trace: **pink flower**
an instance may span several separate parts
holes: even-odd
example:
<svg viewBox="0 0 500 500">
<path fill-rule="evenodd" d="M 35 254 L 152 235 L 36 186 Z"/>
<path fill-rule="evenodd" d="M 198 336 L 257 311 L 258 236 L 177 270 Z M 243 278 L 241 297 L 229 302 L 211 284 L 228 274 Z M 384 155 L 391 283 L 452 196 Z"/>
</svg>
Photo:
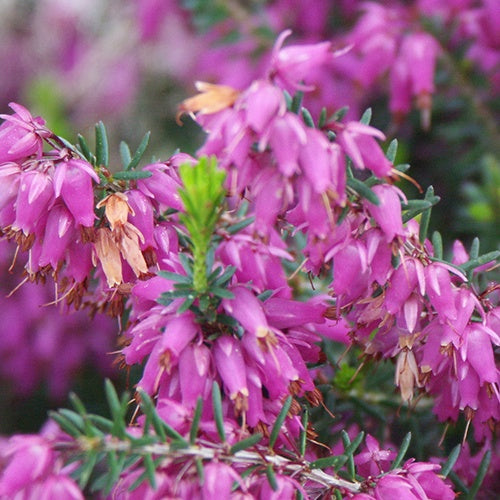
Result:
<svg viewBox="0 0 500 500">
<path fill-rule="evenodd" d="M 385 140 L 385 135 L 379 130 L 373 127 L 358 122 L 352 121 L 342 127 L 337 137 L 337 141 L 344 151 L 351 159 L 356 167 L 360 169 L 369 168 L 377 177 L 384 177 L 389 175 L 392 169 L 392 165 L 374 138 L 381 140 Z"/>
<path fill-rule="evenodd" d="M 44 172 L 35 170 L 22 172 L 21 176 L 19 190 L 16 202 L 16 219 L 14 223 L 15 228 L 22 230 L 25 236 L 35 231 L 35 227 L 37 222 L 42 216 L 46 214 L 47 210 L 54 199 L 53 185 L 51 176 Z"/>
<path fill-rule="evenodd" d="M 370 476 L 374 477 L 390 469 L 391 461 L 396 457 L 396 453 L 393 451 L 380 449 L 380 445 L 374 437 L 369 434 L 366 437 L 366 446 L 367 450 L 357 454 L 354 458 L 358 473 L 366 478 Z"/>
<path fill-rule="evenodd" d="M 240 342 L 232 337 L 227 335 L 222 335 L 214 342 L 213 352 L 215 364 L 218 372 L 221 377 L 230 398 L 234 403 L 237 412 L 248 410 L 248 397 L 249 393 L 246 380 L 245 363 Z"/>
<path fill-rule="evenodd" d="M 202 488 L 202 496 L 203 500 L 221 500 L 230 498 L 233 485 L 235 481 L 241 485 L 242 484 L 242 480 L 238 474 L 234 471 L 232 467 L 224 463 L 213 461 L 204 466 L 204 480 Z"/>
<path fill-rule="evenodd" d="M 92 180 L 99 184 L 99 177 L 90 164 L 80 159 L 69 159 L 55 163 L 54 182 L 55 197 L 61 197 L 66 206 L 73 216 L 77 224 L 88 227 L 92 227 L 96 217 L 94 213 L 94 196 Z"/>
<path fill-rule="evenodd" d="M 71 240 L 74 236 L 74 219 L 63 204 L 56 204 L 50 211 L 46 222 L 41 254 L 38 261 L 39 265 L 43 267 L 50 264 L 53 269 L 57 269 L 59 262 L 63 260 L 67 249 Z"/>
<path fill-rule="evenodd" d="M 49 137 L 53 134 L 44 126 L 45 122 L 40 117 L 34 118 L 26 108 L 16 103 L 10 103 L 9 106 L 16 112 L 12 115 L 0 114 L 0 118 L 7 120 L 0 127 L 0 163 L 7 161 L 15 161 L 24 159 L 36 154 L 38 156 L 41 154 L 43 146 L 43 138 Z"/>
<path fill-rule="evenodd" d="M 401 200 L 406 201 L 406 197 L 399 189 L 392 185 L 386 184 L 380 184 L 372 187 L 372 191 L 376 194 L 380 202 L 379 206 L 365 200 L 365 205 L 372 216 L 385 234 L 387 242 L 391 242 L 396 236 L 405 236 L 401 215 Z"/>
<path fill-rule="evenodd" d="M 44 478 L 48 475 L 54 466 L 56 458 L 55 454 L 47 440 L 37 435 L 16 435 L 11 438 L 2 454 L 9 459 L 7 466 L 3 471 L 0 477 L 0 497 L 7 497 L 14 498 L 15 495 L 29 489 L 35 482 Z"/>
<path fill-rule="evenodd" d="M 291 30 L 285 30 L 279 36 L 275 43 L 272 53 L 269 73 L 280 85 L 289 90 L 295 91 L 299 89 L 306 90 L 311 90 L 314 88 L 307 84 L 311 73 L 320 67 L 329 63 L 341 52 L 335 53 L 330 42 L 323 42 L 314 44 L 294 45 L 283 48 L 283 44 L 286 38 L 292 34 Z"/>
</svg>

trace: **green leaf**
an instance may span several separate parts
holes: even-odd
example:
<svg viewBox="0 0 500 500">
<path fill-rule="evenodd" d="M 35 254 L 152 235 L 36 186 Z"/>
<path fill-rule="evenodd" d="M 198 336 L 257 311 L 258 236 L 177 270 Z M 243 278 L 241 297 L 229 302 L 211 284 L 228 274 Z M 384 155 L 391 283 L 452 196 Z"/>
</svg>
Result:
<svg viewBox="0 0 500 500">
<path fill-rule="evenodd" d="M 292 400 L 292 396 L 288 396 L 280 412 L 277 417 L 272 429 L 269 440 L 269 447 L 271 450 L 274 446 L 279 435 L 282 426 L 284 422 L 288 412 L 291 406 Z"/>
<path fill-rule="evenodd" d="M 433 245 L 434 253 L 435 258 L 440 259 L 444 258 L 443 257 L 443 244 L 441 235 L 438 231 L 434 231 L 432 236 L 432 240 L 431 240 Z"/>
<path fill-rule="evenodd" d="M 111 433 L 111 430 L 113 426 L 113 422 L 110 420 L 106 418 L 99 415 L 93 414 L 88 414 L 88 417 L 90 421 L 100 428 L 103 432 L 104 433 Z"/>
<path fill-rule="evenodd" d="M 340 121 L 346 115 L 349 110 L 349 106 L 344 106 L 339 109 L 332 114 L 328 120 L 328 122 L 335 121 Z"/>
<path fill-rule="evenodd" d="M 347 465 L 347 470 L 350 478 L 353 479 L 355 478 L 355 472 L 356 474 L 354 460 L 352 453 L 349 454 L 345 452 L 345 455 L 348 456 Z M 351 442 L 349 436 L 345 430 L 341 430 L 341 437 L 343 442 L 344 450 L 347 450 L 351 444 Z"/>
<path fill-rule="evenodd" d="M 362 442 L 365 437 L 365 433 L 364 432 L 360 432 L 354 439 L 353 441 L 348 443 L 346 448 L 345 446 L 344 451 L 344 455 L 348 455 L 352 456 Z M 343 436 L 342 440 L 344 440 L 344 432 L 346 431 L 342 431 L 342 436 Z M 345 432 L 345 436 L 350 437 Z M 344 443 L 344 444 L 348 441 L 345 441 Z"/>
<path fill-rule="evenodd" d="M 372 110 L 371 108 L 367 108 L 363 114 L 360 120 L 360 122 L 366 125 L 369 125 L 371 121 L 372 115 Z"/>
<path fill-rule="evenodd" d="M 333 456 L 320 458 L 310 463 L 310 469 L 322 469 L 330 467 L 337 467 L 340 462 L 344 463 L 347 461 L 348 457 L 344 455 L 340 455 L 336 456 Z"/>
<path fill-rule="evenodd" d="M 255 221 L 255 216 L 251 216 L 237 223 L 230 226 L 225 230 L 231 235 L 235 234 L 251 224 Z"/>
<path fill-rule="evenodd" d="M 142 171 L 120 171 L 113 174 L 113 178 L 116 180 L 127 180 L 125 181 L 143 179 L 151 177 L 153 174 L 149 171 Z"/>
<path fill-rule="evenodd" d="M 88 145 L 85 138 L 80 134 L 78 134 L 77 138 L 80 149 L 83 155 L 91 164 L 95 165 L 96 161 L 95 156 L 92 154 Z"/>
<path fill-rule="evenodd" d="M 457 444 L 450 453 L 448 458 L 446 462 L 442 465 L 440 475 L 447 477 L 451 471 L 459 456 L 461 451 L 461 444 Z"/>
<path fill-rule="evenodd" d="M 190 277 L 167 271 L 159 271 L 158 270 L 157 275 L 167 279 L 178 283 L 191 284 L 192 284 L 192 280 Z"/>
<path fill-rule="evenodd" d="M 269 483 L 273 491 L 278 491 L 278 486 L 274 470 L 273 469 L 271 464 L 268 464 L 266 468 L 266 475 Z"/>
<path fill-rule="evenodd" d="M 191 445 L 195 443 L 198 431 L 200 421 L 203 407 L 203 400 L 200 395 L 197 399 L 197 401 L 190 430 L 189 441 Z"/>
<path fill-rule="evenodd" d="M 301 111 L 302 118 L 304 122 L 307 126 L 311 128 L 315 128 L 315 126 L 314 121 L 310 112 L 306 108 L 302 108 Z"/>
<path fill-rule="evenodd" d="M 213 294 L 221 298 L 232 299 L 234 298 L 234 294 L 230 291 L 224 288 L 216 287 L 211 287 L 210 290 Z"/>
<path fill-rule="evenodd" d="M 72 437 L 77 438 L 81 436 L 83 432 L 83 429 L 80 429 L 79 426 L 75 425 L 71 419 L 65 416 L 60 413 L 53 411 L 49 411 L 48 416 L 58 424 L 61 429 Z"/>
<path fill-rule="evenodd" d="M 101 165 L 107 168 L 109 165 L 109 149 L 106 129 L 102 121 L 100 121 L 96 124 L 95 129 L 96 152 L 95 156 L 97 165 Z"/>
<path fill-rule="evenodd" d="M 393 139 L 390 143 L 388 148 L 386 152 L 386 158 L 392 163 L 394 163 L 396 156 L 398 147 L 398 143 L 397 139 Z"/>
<path fill-rule="evenodd" d="M 183 303 L 181 304 L 177 310 L 177 314 L 180 314 L 188 310 L 193 304 L 196 299 L 197 298 L 193 295 L 185 299 Z"/>
<path fill-rule="evenodd" d="M 220 388 L 215 380 L 212 387 L 212 399 L 214 415 L 217 431 L 222 442 L 225 443 L 226 439 L 224 424 L 222 406 Z"/>
<path fill-rule="evenodd" d="M 366 199 L 373 204 L 377 206 L 380 205 L 380 201 L 376 194 L 363 182 L 353 177 L 347 179 L 347 185 L 357 193 L 361 197 Z"/>
<path fill-rule="evenodd" d="M 137 167 L 148 145 L 150 136 L 150 132 L 148 131 L 143 138 L 140 144 L 134 154 L 134 155 L 125 168 L 125 170 L 129 171 Z"/>
<path fill-rule="evenodd" d="M 95 450 L 89 450 L 85 455 L 85 460 L 83 461 L 81 466 L 78 470 L 78 476 L 79 480 L 78 482 L 80 489 L 84 490 L 97 463 L 99 453 Z"/>
<path fill-rule="evenodd" d="M 467 494 L 465 498 L 467 500 L 474 500 L 487 473 L 491 460 L 491 450 L 487 450 L 484 454 L 479 466 L 478 471 L 476 477 Z"/>
<path fill-rule="evenodd" d="M 256 433 L 243 440 L 236 443 L 230 448 L 230 454 L 234 454 L 238 452 L 249 448 L 256 445 L 259 441 L 260 442 L 263 436 L 261 433 Z"/>
<path fill-rule="evenodd" d="M 321 110 L 318 122 L 318 128 L 322 129 L 324 125 L 325 125 L 327 117 L 327 110 L 324 106 Z"/>
<path fill-rule="evenodd" d="M 419 241 L 423 244 L 427 237 L 430 220 L 431 212 L 430 208 L 424 211 L 421 218 L 420 222 L 419 235 Z M 426 191 L 425 200 L 431 200 L 434 196 L 434 191 L 433 186 L 429 186 Z"/>
<path fill-rule="evenodd" d="M 214 285 L 218 286 L 225 285 L 232 277 L 236 271 L 237 268 L 234 266 L 228 266 L 221 275 L 217 277 L 218 278 L 214 281 Z"/>
<path fill-rule="evenodd" d="M 125 168 L 130 164 L 131 158 L 131 154 L 130 149 L 128 145 L 125 141 L 121 141 L 119 147 L 120 154 L 122 162 L 123 169 L 127 169 Z"/>
<path fill-rule="evenodd" d="M 300 91 L 297 91 L 294 95 L 292 99 L 290 110 L 293 113 L 298 114 L 301 108 L 302 102 L 304 96 L 304 92 Z"/>
<path fill-rule="evenodd" d="M 94 437 L 100 434 L 100 432 L 92 424 L 88 418 L 86 409 L 83 403 L 78 396 L 74 393 L 70 393 L 69 398 L 73 406 L 82 417 L 83 425 L 84 430 L 86 435 L 90 437 Z"/>
<path fill-rule="evenodd" d="M 411 441 L 411 432 L 408 432 L 402 442 L 397 455 L 391 466 L 391 470 L 395 469 L 399 467 L 407 451 Z"/>
<path fill-rule="evenodd" d="M 402 204 L 402 209 L 407 211 L 402 216 L 403 224 L 414 218 L 423 212 L 430 210 L 433 205 L 437 204 L 440 200 L 439 196 L 435 196 L 431 199 L 417 200 L 409 200 L 407 204 Z"/>
<path fill-rule="evenodd" d="M 476 259 L 479 255 L 480 241 L 478 237 L 475 237 L 472 242 L 469 254 L 471 259 Z"/>
<path fill-rule="evenodd" d="M 147 453 L 143 458 L 146 474 L 147 472 L 147 477 L 151 487 L 154 491 L 156 488 L 156 483 L 155 474 L 156 470 L 155 463 L 151 455 Z"/>
<path fill-rule="evenodd" d="M 460 265 L 459 268 L 466 272 L 493 261 L 497 260 L 500 256 L 500 250 L 489 252 L 480 256 L 476 258 L 472 259 L 465 263 Z"/>
<path fill-rule="evenodd" d="M 124 438 L 126 431 L 125 415 L 127 410 L 127 405 L 128 395 L 125 393 L 121 402 L 112 383 L 109 379 L 105 379 L 105 394 L 110 410 L 113 423 L 111 434 L 120 438 Z"/>
</svg>

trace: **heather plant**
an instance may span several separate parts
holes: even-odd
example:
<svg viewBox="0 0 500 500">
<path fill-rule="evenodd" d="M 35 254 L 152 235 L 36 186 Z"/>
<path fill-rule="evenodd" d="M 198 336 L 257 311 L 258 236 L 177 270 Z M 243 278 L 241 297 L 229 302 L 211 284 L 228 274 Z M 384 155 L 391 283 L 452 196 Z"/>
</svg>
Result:
<svg viewBox="0 0 500 500">
<path fill-rule="evenodd" d="M 209 2 L 190 0 L 146 0 L 74 2 L 24 0 L 2 3 L 0 59 L 7 70 L 0 84 L 0 98 L 4 108 L 11 100 L 29 102 L 63 135 L 89 127 L 99 119 L 105 119 L 114 142 L 124 135 L 129 142 L 138 142 L 141 128 L 168 129 L 168 134 L 153 135 L 155 154 L 164 154 L 165 148 L 193 148 L 192 134 L 180 134 L 173 124 L 173 107 L 192 87 L 192 82 L 199 79 L 243 90 L 266 69 L 275 37 L 290 28 L 294 42 L 313 44 L 324 41 L 314 57 L 326 56 L 325 64 L 303 73 L 305 85 L 315 85 L 315 91 L 307 94 L 305 104 L 316 118 L 323 106 L 331 113 L 348 104 L 350 118 L 358 120 L 366 107 L 376 107 L 375 124 L 390 137 L 399 137 L 401 163 L 410 148 L 415 178 L 423 185 L 432 184 L 443 196 L 442 210 L 434 214 L 433 227 L 446 228 L 445 241 L 449 246 L 456 237 L 465 238 L 469 244 L 478 232 L 486 249 L 498 249 L 498 222 L 495 201 L 470 199 L 471 189 L 480 190 L 489 185 L 491 155 L 498 155 L 498 103 L 499 65 L 498 12 L 495 0 L 438 2 L 430 0 L 368 2 L 284 0 L 249 2 Z M 338 58 L 328 57 L 328 46 L 351 49 Z M 166 96 L 163 107 L 157 107 L 157 95 Z M 470 189 L 463 193 L 461 187 L 466 180 Z M 292 50 L 280 52 L 293 59 Z"/>
<path fill-rule="evenodd" d="M 81 498 L 85 495 L 122 498 L 386 498 L 433 499 L 489 497 L 499 488 L 496 432 L 500 415 L 500 390 L 494 348 L 500 344 L 499 286 L 488 274 L 495 268 L 500 251 L 481 252 L 478 238 L 468 248 L 457 240 L 447 260 L 439 232 L 428 235 L 431 211 L 440 200 L 431 186 L 424 192 L 410 176 L 407 164 L 398 164 L 397 139 L 383 149 L 384 133 L 372 125 L 370 108 L 357 120 L 340 111 L 307 109 L 307 95 L 322 84 L 306 80 L 346 54 L 328 42 L 286 45 L 287 31 L 278 36 L 265 70 L 245 88 L 198 82 L 198 94 L 181 102 L 178 119 L 188 114 L 205 132 L 205 140 L 195 157 L 178 151 L 165 160 L 143 160 L 150 136 L 146 134 L 134 153 L 125 142 L 120 143 L 121 168 L 114 164 L 104 123 L 97 123 L 93 147 L 81 134 L 75 144 L 54 133 L 43 120 L 14 102 L 0 127 L 0 171 L 4 188 L 0 209 L 1 235 L 15 243 L 26 283 L 49 282 L 55 290 L 55 303 L 94 314 L 116 317 L 119 340 L 114 354 L 119 365 L 129 371 L 128 391 L 118 393 L 109 380 L 104 383 L 110 416 L 93 413 L 75 393 L 70 396 L 73 409 L 54 410 L 40 434 L 7 437 L 0 447 L 0 497 Z M 405 194 L 406 186 L 414 184 L 422 194 L 414 200 Z"/>
</svg>

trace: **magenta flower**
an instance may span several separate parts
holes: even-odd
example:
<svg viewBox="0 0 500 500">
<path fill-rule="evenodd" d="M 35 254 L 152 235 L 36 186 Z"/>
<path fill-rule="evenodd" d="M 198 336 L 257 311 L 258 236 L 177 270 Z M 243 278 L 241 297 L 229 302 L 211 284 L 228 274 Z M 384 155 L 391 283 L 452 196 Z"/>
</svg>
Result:
<svg viewBox="0 0 500 500">
<path fill-rule="evenodd" d="M 16 202 L 16 219 L 13 226 L 27 235 L 35 231 L 36 224 L 41 217 L 46 214 L 47 210 L 53 202 L 54 198 L 53 182 L 51 176 L 43 171 L 33 170 L 26 171 L 21 174 L 19 190 Z"/>
<path fill-rule="evenodd" d="M 94 196 L 92 180 L 99 184 L 99 177 L 90 164 L 80 159 L 69 159 L 55 163 L 55 170 L 53 179 L 55 195 L 58 198 L 60 195 L 66 206 L 73 216 L 77 224 L 88 227 L 92 227 L 96 217 L 94 213 Z"/>
<path fill-rule="evenodd" d="M 385 234 L 387 242 L 391 242 L 396 236 L 404 236 L 405 232 L 403 228 L 401 213 L 401 200 L 406 201 L 406 198 L 400 190 L 394 186 L 386 184 L 373 185 L 372 191 L 379 197 L 380 205 L 375 205 L 367 201 L 364 203 L 370 214 Z"/>
<path fill-rule="evenodd" d="M 10 439 L 6 448 L 2 453 L 3 457 L 9 459 L 8 465 L 3 471 L 0 477 L 0 496 L 14 497 L 17 493 L 29 488 L 35 482 L 45 477 L 49 474 L 55 463 L 55 454 L 47 440 L 37 435 L 16 435 Z"/>
<path fill-rule="evenodd" d="M 392 165 L 385 155 L 375 139 L 385 140 L 385 135 L 379 130 L 368 125 L 365 125 L 359 122 L 352 121 L 341 127 L 337 137 L 338 142 L 344 151 L 351 159 L 356 168 L 362 169 L 369 168 L 377 177 L 384 177 L 389 175 L 392 169 Z"/>
<path fill-rule="evenodd" d="M 74 219 L 65 206 L 61 204 L 56 204 L 50 211 L 45 224 L 45 231 L 42 246 L 41 253 L 38 260 L 38 264 L 43 267 L 49 264 L 56 271 L 59 262 L 63 260 L 67 249 L 74 235 Z"/>
<path fill-rule="evenodd" d="M 415 96 L 417 100 L 417 106 L 422 112 L 422 121 L 424 128 L 428 128 L 430 124 L 431 97 L 434 90 L 434 75 L 436 59 L 440 50 L 438 43 L 433 36 L 427 33 L 411 33 L 403 38 L 398 57 L 394 65 L 394 76 L 391 72 L 391 97 L 390 108 L 393 113 L 406 113 L 409 109 L 410 96 Z"/>
<path fill-rule="evenodd" d="M 332 60 L 343 52 L 334 52 L 330 42 L 323 42 L 314 44 L 294 45 L 283 48 L 283 44 L 286 38 L 292 34 L 291 30 L 285 30 L 278 37 L 273 48 L 269 72 L 270 76 L 278 82 L 280 86 L 293 91 L 300 89 L 305 90 L 311 90 L 315 87 L 309 85 L 310 79 L 310 75 L 320 67 L 332 62 Z"/>
<path fill-rule="evenodd" d="M 26 108 L 21 105 L 14 103 L 9 104 L 15 113 L 11 115 L 0 114 L 0 118 L 6 120 L 0 127 L 0 163 L 8 161 L 16 161 L 24 159 L 33 155 L 40 156 L 43 146 L 43 139 L 51 136 L 52 134 L 45 126 L 44 120 L 39 117 L 34 118 Z"/>
<path fill-rule="evenodd" d="M 379 444 L 375 438 L 369 434 L 366 437 L 366 451 L 357 454 L 354 458 L 358 473 L 366 478 L 370 476 L 374 477 L 389 470 L 392 461 L 396 456 L 396 452 L 389 450 L 381 450 Z"/>
<path fill-rule="evenodd" d="M 216 368 L 223 381 L 226 390 L 230 398 L 234 403 L 236 411 L 246 411 L 248 408 L 248 397 L 249 393 L 246 380 L 245 363 L 240 342 L 232 337 L 226 335 L 222 335 L 214 342 L 213 353 Z"/>
<path fill-rule="evenodd" d="M 232 467 L 224 463 L 212 461 L 204 467 L 204 480 L 202 488 L 202 496 L 203 500 L 222 500 L 231 497 L 231 492 L 235 481 L 241 485 L 244 483 L 241 478 Z"/>
</svg>

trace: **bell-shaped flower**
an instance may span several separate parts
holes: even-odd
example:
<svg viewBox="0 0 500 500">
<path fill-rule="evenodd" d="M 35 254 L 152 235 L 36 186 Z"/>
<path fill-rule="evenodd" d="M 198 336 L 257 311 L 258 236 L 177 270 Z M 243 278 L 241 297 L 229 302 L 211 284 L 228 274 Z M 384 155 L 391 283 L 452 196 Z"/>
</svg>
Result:
<svg viewBox="0 0 500 500">
<path fill-rule="evenodd" d="M 337 141 L 347 155 L 349 156 L 356 168 L 361 169 L 369 168 L 377 177 L 384 177 L 389 175 L 392 169 L 392 165 L 375 139 L 385 140 L 385 135 L 379 130 L 373 127 L 354 121 L 350 121 L 340 130 L 337 136 Z"/>
<path fill-rule="evenodd" d="M 405 302 L 415 290 L 422 295 L 425 293 L 425 287 L 424 268 L 420 261 L 416 259 L 409 258 L 404 260 L 394 272 L 387 288 L 385 298 L 385 304 L 387 311 L 391 314 L 396 314 L 402 307 Z"/>
<path fill-rule="evenodd" d="M 5 498 L 14 498 L 26 488 L 30 486 L 35 482 L 47 476 L 53 467 L 56 459 L 55 453 L 47 440 L 37 435 L 17 435 L 10 438 L 2 454 L 9 460 L 5 462 L 6 466 L 2 472 L 0 479 L 0 497 Z"/>
<path fill-rule="evenodd" d="M 151 199 L 138 190 L 129 190 L 126 194 L 129 205 L 132 211 L 128 217 L 129 222 L 139 230 L 144 237 L 144 241 L 140 243 L 141 251 L 149 247 L 156 247 L 156 243 L 154 237 L 154 211 Z"/>
<path fill-rule="evenodd" d="M 148 178 L 138 180 L 137 185 L 138 189 L 153 200 L 167 208 L 173 208 L 177 210 L 183 210 L 183 205 L 179 193 L 181 185 L 180 181 L 177 176 L 173 176 L 172 169 L 161 163 L 156 163 L 144 167 L 142 171 L 151 172 L 152 176 Z"/>
<path fill-rule="evenodd" d="M 72 214 L 77 224 L 87 227 L 92 227 L 96 217 L 94 213 L 94 195 L 92 181 L 99 183 L 99 177 L 90 164 L 83 160 L 77 159 L 71 159 L 58 162 L 55 166 L 54 179 L 54 189 L 56 197 L 61 197 L 68 209 Z"/>
<path fill-rule="evenodd" d="M 184 349 L 194 338 L 199 332 L 199 328 L 195 322 L 192 314 L 188 311 L 178 316 L 171 318 L 167 323 L 164 331 L 159 341 L 160 357 L 159 363 L 163 366 L 169 374 L 173 366 L 177 365 L 179 357 Z"/>
<path fill-rule="evenodd" d="M 426 291 L 432 305 L 443 322 L 447 320 L 457 320 L 457 311 L 455 301 L 457 293 L 456 287 L 452 284 L 448 270 L 437 262 L 433 262 L 424 268 L 426 283 Z"/>
<path fill-rule="evenodd" d="M 243 482 L 241 478 L 230 465 L 222 462 L 213 461 L 204 466 L 203 471 L 204 479 L 202 489 L 202 500 L 217 500 L 230 499 L 233 485 L 236 482 L 242 486 Z"/>
<path fill-rule="evenodd" d="M 7 161 L 15 161 L 22 160 L 36 154 L 40 156 L 43 146 L 43 138 L 49 137 L 53 134 L 45 127 L 45 121 L 39 117 L 34 118 L 26 108 L 21 105 L 14 103 L 8 104 L 15 113 L 11 115 L 0 114 L 5 121 L 0 127 L 0 163 Z"/>
<path fill-rule="evenodd" d="M 66 251 L 74 235 L 74 219 L 67 209 L 61 204 L 57 204 L 51 209 L 46 222 L 41 254 L 39 258 L 39 265 L 43 267 L 50 264 L 55 271 L 60 261 L 62 261 Z"/>
<path fill-rule="evenodd" d="M 300 90 L 310 90 L 314 89 L 307 83 L 312 72 L 316 71 L 318 67 L 325 66 L 342 53 L 333 51 L 331 42 L 322 42 L 314 44 L 294 45 L 283 48 L 283 44 L 286 38 L 291 35 L 291 30 L 285 30 L 279 36 L 276 41 L 272 52 L 269 72 L 270 76 L 276 80 L 278 84 L 291 91 Z"/>
<path fill-rule="evenodd" d="M 44 172 L 36 170 L 22 172 L 21 176 L 19 190 L 16 202 L 16 219 L 14 223 L 14 228 L 22 230 L 26 236 L 35 230 L 35 225 L 38 220 L 48 209 L 54 198 L 53 184 L 51 176 Z"/>
<path fill-rule="evenodd" d="M 264 80 L 256 80 L 249 88 L 245 94 L 244 99 L 244 104 L 246 115 L 246 121 L 249 127 L 253 129 L 257 134 L 261 134 L 268 127 L 270 123 L 275 117 L 284 115 L 286 108 L 286 104 L 283 93 L 275 86 Z"/>
<path fill-rule="evenodd" d="M 245 412 L 248 408 L 248 397 L 249 393 L 246 378 L 245 363 L 240 342 L 231 336 L 223 335 L 216 339 L 213 349 L 214 360 L 216 368 L 223 381 L 225 389 L 229 394 L 230 399 L 234 402 L 236 412 Z"/>
<path fill-rule="evenodd" d="M 193 343 L 186 346 L 179 358 L 179 380 L 181 391 L 183 405 L 190 409 L 195 408 L 199 396 L 205 399 L 211 387 L 211 381 L 210 372 L 212 356 L 208 347 L 203 344 L 197 344 Z"/>
<path fill-rule="evenodd" d="M 372 191 L 376 194 L 380 202 L 378 206 L 368 201 L 365 201 L 365 206 L 378 225 L 385 234 L 388 242 L 391 242 L 395 237 L 404 235 L 404 230 L 402 221 L 401 200 L 406 200 L 405 196 L 399 189 L 392 185 L 386 184 L 379 184 L 372 187 Z"/>
</svg>

